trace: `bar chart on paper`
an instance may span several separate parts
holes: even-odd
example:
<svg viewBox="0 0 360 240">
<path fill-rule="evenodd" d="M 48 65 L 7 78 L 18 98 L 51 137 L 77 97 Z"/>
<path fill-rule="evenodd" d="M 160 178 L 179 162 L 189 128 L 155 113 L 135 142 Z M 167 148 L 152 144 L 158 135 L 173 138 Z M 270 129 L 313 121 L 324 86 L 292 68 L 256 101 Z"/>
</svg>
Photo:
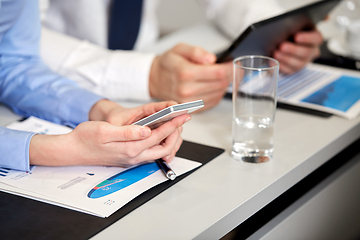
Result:
<svg viewBox="0 0 360 240">
<path fill-rule="evenodd" d="M 4 168 L 0 168 L 0 191 L 6 192 L 34 199 L 59 206 L 101 217 L 107 217 L 132 200 L 149 189 L 159 184 L 168 180 L 160 170 L 157 164 L 153 162 L 146 164 L 140 165 L 129 168 L 106 166 L 65 166 L 61 167 L 33 166 L 30 172 L 17 171 Z M 43 120 L 34 117 L 30 117 L 24 121 L 11 123 L 8 127 L 15 130 L 34 131 L 38 133 L 55 134 L 65 134 L 71 131 L 69 127 L 62 126 Z M 200 162 L 188 160 L 183 158 L 175 157 L 170 164 L 173 169 L 179 175 L 183 174 L 200 166 Z"/>
<path fill-rule="evenodd" d="M 289 76 L 280 76 L 278 83 L 278 101 L 330 113 L 351 119 L 359 115 L 360 111 L 360 74 L 344 74 L 341 70 L 313 64 L 309 64 L 308 66 L 296 73 Z"/>
</svg>

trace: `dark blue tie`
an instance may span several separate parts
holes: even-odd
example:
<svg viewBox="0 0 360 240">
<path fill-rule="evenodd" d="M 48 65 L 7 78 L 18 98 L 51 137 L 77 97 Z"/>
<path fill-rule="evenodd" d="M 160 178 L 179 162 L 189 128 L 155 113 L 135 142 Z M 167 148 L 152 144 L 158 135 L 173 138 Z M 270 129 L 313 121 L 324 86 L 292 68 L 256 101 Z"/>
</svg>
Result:
<svg viewBox="0 0 360 240">
<path fill-rule="evenodd" d="M 111 5 L 110 12 L 109 25 L 108 44 L 108 48 L 113 50 L 120 49 L 125 50 L 129 50 L 133 49 L 139 30 L 141 18 L 142 8 L 142 0 L 113 0 Z"/>
</svg>

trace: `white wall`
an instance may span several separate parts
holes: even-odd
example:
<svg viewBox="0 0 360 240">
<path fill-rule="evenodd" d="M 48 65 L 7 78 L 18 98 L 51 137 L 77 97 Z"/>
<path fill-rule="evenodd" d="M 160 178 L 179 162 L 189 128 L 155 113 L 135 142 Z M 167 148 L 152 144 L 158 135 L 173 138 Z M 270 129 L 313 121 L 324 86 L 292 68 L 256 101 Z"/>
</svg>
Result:
<svg viewBox="0 0 360 240">
<path fill-rule="evenodd" d="M 196 0 L 162 0 L 159 8 L 158 13 L 162 35 L 163 34 L 169 33 L 180 28 L 191 26 L 191 25 L 206 21 L 206 17 L 205 13 L 198 4 Z M 279 4 L 286 9 L 290 9 L 294 8 L 308 4 L 318 0 L 278 0 Z"/>
</svg>

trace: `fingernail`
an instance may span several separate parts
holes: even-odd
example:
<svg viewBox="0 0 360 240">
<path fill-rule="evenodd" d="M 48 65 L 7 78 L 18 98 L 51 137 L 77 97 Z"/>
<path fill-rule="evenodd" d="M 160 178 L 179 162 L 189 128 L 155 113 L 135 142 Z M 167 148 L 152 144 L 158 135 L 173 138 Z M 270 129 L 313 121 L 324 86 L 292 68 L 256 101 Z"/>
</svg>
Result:
<svg viewBox="0 0 360 240">
<path fill-rule="evenodd" d="M 189 117 L 185 119 L 184 124 L 191 120 L 191 117 Z"/>
<path fill-rule="evenodd" d="M 304 39 L 303 38 L 301 34 L 296 34 L 294 37 L 294 41 L 296 42 L 300 42 Z"/>
<path fill-rule="evenodd" d="M 166 156 L 165 158 L 165 162 L 166 161 L 170 159 L 170 156 Z"/>
<path fill-rule="evenodd" d="M 215 60 L 215 56 L 211 54 L 207 54 L 207 56 L 206 54 L 204 59 L 206 63 L 213 63 Z"/>
<path fill-rule="evenodd" d="M 277 51 L 274 53 L 274 57 L 277 59 L 281 59 L 282 57 L 282 53 L 278 51 Z"/>
<path fill-rule="evenodd" d="M 143 137 L 147 137 L 151 135 L 151 130 L 148 128 L 142 128 L 141 131 L 141 136 Z"/>
</svg>

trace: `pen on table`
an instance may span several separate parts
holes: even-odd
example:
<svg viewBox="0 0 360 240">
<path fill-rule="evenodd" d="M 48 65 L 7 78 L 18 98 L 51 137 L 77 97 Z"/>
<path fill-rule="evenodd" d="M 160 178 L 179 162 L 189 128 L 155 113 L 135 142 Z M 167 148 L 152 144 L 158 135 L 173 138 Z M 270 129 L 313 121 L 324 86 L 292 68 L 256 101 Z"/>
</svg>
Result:
<svg viewBox="0 0 360 240">
<path fill-rule="evenodd" d="M 170 167 L 167 163 L 167 162 L 162 159 L 159 159 L 155 160 L 159 167 L 168 179 L 173 180 L 176 178 L 176 174 L 175 173 Z"/>
</svg>

